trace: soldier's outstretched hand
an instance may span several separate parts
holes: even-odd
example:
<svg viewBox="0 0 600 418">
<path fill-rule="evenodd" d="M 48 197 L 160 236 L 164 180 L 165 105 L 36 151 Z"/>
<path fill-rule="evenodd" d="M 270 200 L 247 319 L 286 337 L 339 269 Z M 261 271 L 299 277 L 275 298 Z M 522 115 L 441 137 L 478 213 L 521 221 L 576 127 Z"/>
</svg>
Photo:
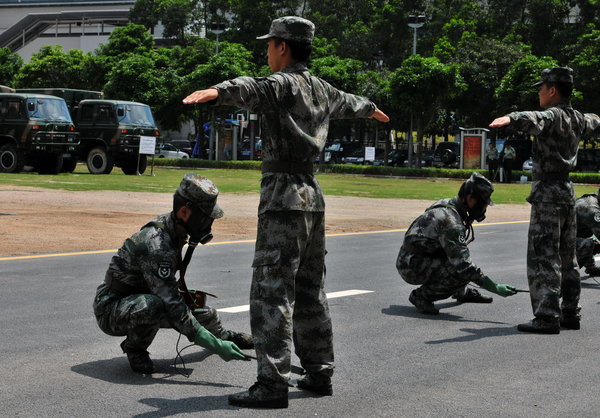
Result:
<svg viewBox="0 0 600 418">
<path fill-rule="evenodd" d="M 383 112 L 380 109 L 376 108 L 375 112 L 368 118 L 373 118 L 379 121 L 380 122 L 389 122 L 390 120 L 390 118 Z"/>
<path fill-rule="evenodd" d="M 210 101 L 218 98 L 218 91 L 215 89 L 210 88 L 210 89 L 199 90 L 194 92 L 183 99 L 183 103 L 186 104 L 202 103 Z"/>
<path fill-rule="evenodd" d="M 517 292 L 516 288 L 510 285 L 502 284 L 497 284 L 496 287 L 496 293 L 501 296 L 504 297 L 515 295 Z"/>
<path fill-rule="evenodd" d="M 500 127 L 508 125 L 511 123 L 511 119 L 507 116 L 503 116 L 495 119 L 489 124 L 489 127 L 495 128 L 496 127 Z"/>
</svg>

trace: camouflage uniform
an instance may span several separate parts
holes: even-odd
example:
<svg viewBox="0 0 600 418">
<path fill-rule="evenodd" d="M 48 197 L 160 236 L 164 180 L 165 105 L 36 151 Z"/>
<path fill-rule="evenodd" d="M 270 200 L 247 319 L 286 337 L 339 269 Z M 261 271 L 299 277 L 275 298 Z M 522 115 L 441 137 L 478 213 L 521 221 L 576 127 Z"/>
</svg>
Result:
<svg viewBox="0 0 600 418">
<path fill-rule="evenodd" d="M 312 174 L 312 162 L 324 148 L 330 119 L 365 118 L 373 114 L 376 108 L 374 104 L 365 98 L 342 92 L 307 71 L 306 63 L 300 62 L 264 78 L 241 77 L 212 86 L 219 91 L 215 104 L 232 105 L 262 114 L 262 139 L 263 173 L 260 196 L 258 228 L 250 302 L 251 329 L 255 342 L 258 361 L 258 381 L 279 394 L 287 393 L 290 375 L 292 335 L 296 352 L 304 368 L 313 375 L 328 378 L 333 374 L 333 351 L 331 322 L 324 289 L 325 273 L 324 200 L 320 185 Z M 284 18 L 275 20 L 273 25 Z"/>
<path fill-rule="evenodd" d="M 127 337 L 122 346 L 124 352 L 146 351 L 160 328 L 173 328 L 192 340 L 202 326 L 218 337 L 223 338 L 224 331 L 216 311 L 209 307 L 192 313 L 183 300 L 178 290 L 175 274 L 179 269 L 181 261 L 180 252 L 183 243 L 176 237 L 174 216 L 170 213 L 158 217 L 144 226 L 141 230 L 125 241 L 123 245 L 113 257 L 106 273 L 105 282 L 98 287 L 93 306 L 98 325 L 107 335 Z M 116 281 L 120 284 L 117 291 L 109 283 Z"/>
<path fill-rule="evenodd" d="M 590 134 L 600 125 L 600 119 L 594 114 L 582 114 L 574 109 L 568 104 L 562 103 L 542 111 L 514 112 L 507 115 L 511 120 L 511 125 L 520 130 L 536 136 L 533 145 L 533 175 L 532 190 L 527 199 L 532 205 L 528 238 L 527 271 L 532 306 L 535 317 L 543 322 L 557 323 L 561 314 L 561 306 L 558 302 L 562 295 L 562 315 L 573 317 L 579 317 L 580 278 L 575 263 L 575 240 L 576 236 L 575 197 L 573 186 L 568 179 L 569 172 L 575 167 L 578 147 L 581 138 Z"/>
<path fill-rule="evenodd" d="M 404 280 L 410 284 L 419 284 L 423 285 L 414 291 L 420 298 L 430 301 L 442 300 L 460 292 L 470 281 L 481 286 L 484 275 L 480 269 L 472 263 L 467 245 L 467 239 L 469 234 L 467 210 L 458 197 L 438 201 L 431 206 L 411 224 L 405 235 L 404 240 L 397 258 L 396 265 L 398 271 Z"/>
<path fill-rule="evenodd" d="M 588 269 L 595 269 L 594 251 L 597 243 L 597 238 L 600 237 L 600 207 L 597 194 L 586 194 L 577 199 L 575 203 L 575 207 L 577 224 L 577 232 L 576 247 L 577 261 L 580 267 Z"/>
</svg>

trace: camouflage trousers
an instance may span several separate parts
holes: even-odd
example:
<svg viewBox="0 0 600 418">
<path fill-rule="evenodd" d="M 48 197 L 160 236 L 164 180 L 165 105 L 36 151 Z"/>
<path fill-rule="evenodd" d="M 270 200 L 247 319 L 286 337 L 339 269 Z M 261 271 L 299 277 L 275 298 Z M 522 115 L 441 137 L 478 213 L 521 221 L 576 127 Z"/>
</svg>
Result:
<svg viewBox="0 0 600 418">
<path fill-rule="evenodd" d="M 580 280 L 575 261 L 576 225 L 575 210 L 573 205 L 561 205 L 537 202 L 532 202 L 528 239 L 527 260 L 527 273 L 533 312 L 536 318 L 548 321 L 556 321 L 562 313 L 568 315 L 579 315 L 579 300 L 581 288 Z M 559 303 L 562 296 L 562 305 Z"/>
<path fill-rule="evenodd" d="M 396 263 L 397 269 L 401 276 L 407 283 L 415 285 L 419 284 L 423 285 L 414 291 L 417 295 L 431 302 L 448 298 L 453 295 L 461 295 L 469 281 L 457 274 L 454 268 L 443 252 L 438 255 L 424 254 L 426 255 L 415 254 L 401 247 Z"/>
<path fill-rule="evenodd" d="M 302 367 L 317 379 L 321 377 L 328 378 L 333 374 L 333 348 L 332 327 L 327 300 L 324 290 L 325 272 L 325 255 L 324 212 L 284 211 L 269 211 L 259 216 L 257 237 L 250 297 L 250 317 L 258 363 L 257 367 L 258 381 L 269 386 L 274 391 L 287 393 L 291 370 L 291 346 L 293 338 L 295 352 L 300 359 Z"/>
<path fill-rule="evenodd" d="M 136 294 L 124 297 L 109 291 L 104 282 L 98 289 L 94 304 L 94 311 L 98 325 L 102 331 L 111 336 L 127 336 L 122 345 L 124 352 L 135 351 L 146 351 L 152 342 L 160 328 L 174 328 L 167 319 L 163 302 L 158 296 L 147 294 Z M 191 312 L 201 325 L 216 336 L 220 337 L 227 331 L 223 329 L 218 313 L 214 308 L 208 307 L 196 310 Z"/>
<path fill-rule="evenodd" d="M 585 267 L 587 268 L 595 266 L 594 252 L 596 241 L 590 238 L 584 238 L 576 237 L 576 250 L 577 262 L 580 267 Z"/>
</svg>

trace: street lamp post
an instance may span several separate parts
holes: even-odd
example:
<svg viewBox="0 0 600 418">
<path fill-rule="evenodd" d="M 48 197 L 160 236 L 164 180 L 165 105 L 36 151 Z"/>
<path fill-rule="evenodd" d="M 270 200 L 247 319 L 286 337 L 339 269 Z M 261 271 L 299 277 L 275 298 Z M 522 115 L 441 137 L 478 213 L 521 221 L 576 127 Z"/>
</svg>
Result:
<svg viewBox="0 0 600 418">
<path fill-rule="evenodd" d="M 417 37 L 417 30 L 426 24 L 427 18 L 425 15 L 408 15 L 409 21 L 408 26 L 413 29 L 413 44 L 412 55 L 416 55 Z M 408 141 L 408 166 L 412 168 L 413 156 L 413 115 L 411 111 L 410 118 L 410 131 L 407 139 Z"/>
<path fill-rule="evenodd" d="M 225 25 L 222 23 L 213 23 L 211 26 L 211 32 L 215 34 L 216 36 L 216 53 L 220 52 L 219 51 L 219 34 L 223 33 L 225 29 Z"/>
</svg>

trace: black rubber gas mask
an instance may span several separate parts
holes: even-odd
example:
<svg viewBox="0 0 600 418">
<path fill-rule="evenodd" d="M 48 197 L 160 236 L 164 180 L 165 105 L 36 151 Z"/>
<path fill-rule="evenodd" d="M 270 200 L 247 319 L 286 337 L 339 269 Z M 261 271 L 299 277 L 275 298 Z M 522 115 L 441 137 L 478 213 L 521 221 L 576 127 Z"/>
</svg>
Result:
<svg viewBox="0 0 600 418">
<path fill-rule="evenodd" d="M 211 217 L 203 213 L 200 209 L 188 204 L 187 206 L 191 209 L 191 214 L 187 221 L 177 219 L 177 223 L 181 224 L 184 227 L 188 234 L 190 243 L 200 244 L 204 245 L 211 241 L 213 237 L 211 230 L 214 219 Z"/>
<path fill-rule="evenodd" d="M 486 212 L 488 204 L 482 199 L 478 197 L 473 196 L 477 201 L 473 208 L 467 208 L 468 215 L 471 222 L 473 221 L 482 222 L 486 217 Z"/>
</svg>

